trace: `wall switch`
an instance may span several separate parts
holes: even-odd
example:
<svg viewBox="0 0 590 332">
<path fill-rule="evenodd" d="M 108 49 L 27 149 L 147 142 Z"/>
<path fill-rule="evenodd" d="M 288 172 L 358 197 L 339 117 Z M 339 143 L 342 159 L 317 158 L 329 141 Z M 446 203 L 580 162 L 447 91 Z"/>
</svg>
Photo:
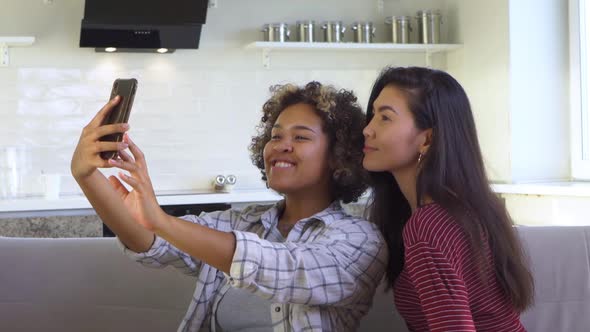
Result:
<svg viewBox="0 0 590 332">
<path fill-rule="evenodd" d="M 208 8 L 218 8 L 218 1 L 216 0 L 209 0 L 208 3 Z"/>
</svg>

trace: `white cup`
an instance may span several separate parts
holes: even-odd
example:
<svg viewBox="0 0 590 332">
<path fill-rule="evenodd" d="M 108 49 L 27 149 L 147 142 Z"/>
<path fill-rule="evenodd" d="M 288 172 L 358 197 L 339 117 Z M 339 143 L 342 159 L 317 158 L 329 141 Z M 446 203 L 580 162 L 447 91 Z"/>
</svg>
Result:
<svg viewBox="0 0 590 332">
<path fill-rule="evenodd" d="M 59 199 L 61 182 L 61 174 L 43 174 L 44 184 L 44 198 L 48 200 L 52 200 Z"/>
</svg>

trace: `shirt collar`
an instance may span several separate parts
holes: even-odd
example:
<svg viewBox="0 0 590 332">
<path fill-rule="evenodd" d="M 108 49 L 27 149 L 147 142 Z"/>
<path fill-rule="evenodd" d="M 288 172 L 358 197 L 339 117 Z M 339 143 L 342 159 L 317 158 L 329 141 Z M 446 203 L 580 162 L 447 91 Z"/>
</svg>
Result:
<svg viewBox="0 0 590 332">
<path fill-rule="evenodd" d="M 297 222 L 300 223 L 306 223 L 313 220 L 317 220 L 323 222 L 327 226 L 338 220 L 342 218 L 345 214 L 341 205 L 339 201 L 333 201 L 328 207 L 321 211 L 307 218 L 302 219 Z M 285 206 L 285 200 L 281 200 L 273 205 L 272 207 L 261 215 L 261 221 L 265 229 L 269 229 L 278 222 L 279 217 L 281 213 Z"/>
</svg>

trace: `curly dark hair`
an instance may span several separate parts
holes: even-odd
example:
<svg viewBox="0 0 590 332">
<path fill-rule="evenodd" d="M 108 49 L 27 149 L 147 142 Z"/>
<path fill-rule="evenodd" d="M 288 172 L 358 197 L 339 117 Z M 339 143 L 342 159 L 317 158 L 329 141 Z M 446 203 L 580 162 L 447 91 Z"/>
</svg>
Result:
<svg viewBox="0 0 590 332">
<path fill-rule="evenodd" d="M 282 111 L 292 105 L 303 103 L 312 106 L 323 122 L 323 131 L 327 134 L 329 143 L 329 159 L 333 168 L 332 172 L 331 191 L 335 200 L 340 200 L 344 203 L 349 203 L 357 200 L 367 190 L 368 172 L 362 167 L 364 139 L 362 131 L 365 125 L 365 116 L 353 92 L 344 89 L 338 90 L 332 86 L 313 81 L 302 87 L 293 84 L 275 85 L 270 88 L 271 96 L 262 107 L 263 115 L 257 129 L 258 134 L 253 137 L 249 148 L 253 164 L 261 170 L 263 182 L 267 180 L 264 166 L 263 151 L 266 144 L 270 141 L 272 128 Z"/>
</svg>

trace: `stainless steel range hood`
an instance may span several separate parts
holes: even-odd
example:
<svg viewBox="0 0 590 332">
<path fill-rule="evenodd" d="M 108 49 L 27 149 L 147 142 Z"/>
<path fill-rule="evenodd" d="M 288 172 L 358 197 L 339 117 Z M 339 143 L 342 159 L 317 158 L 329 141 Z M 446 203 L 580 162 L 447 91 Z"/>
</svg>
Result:
<svg viewBox="0 0 590 332">
<path fill-rule="evenodd" d="M 80 38 L 80 47 L 91 47 L 99 51 L 158 52 L 163 53 L 172 52 L 176 49 L 198 49 L 202 25 L 206 22 L 206 17 L 208 4 L 208 0 L 86 0 Z"/>
</svg>

